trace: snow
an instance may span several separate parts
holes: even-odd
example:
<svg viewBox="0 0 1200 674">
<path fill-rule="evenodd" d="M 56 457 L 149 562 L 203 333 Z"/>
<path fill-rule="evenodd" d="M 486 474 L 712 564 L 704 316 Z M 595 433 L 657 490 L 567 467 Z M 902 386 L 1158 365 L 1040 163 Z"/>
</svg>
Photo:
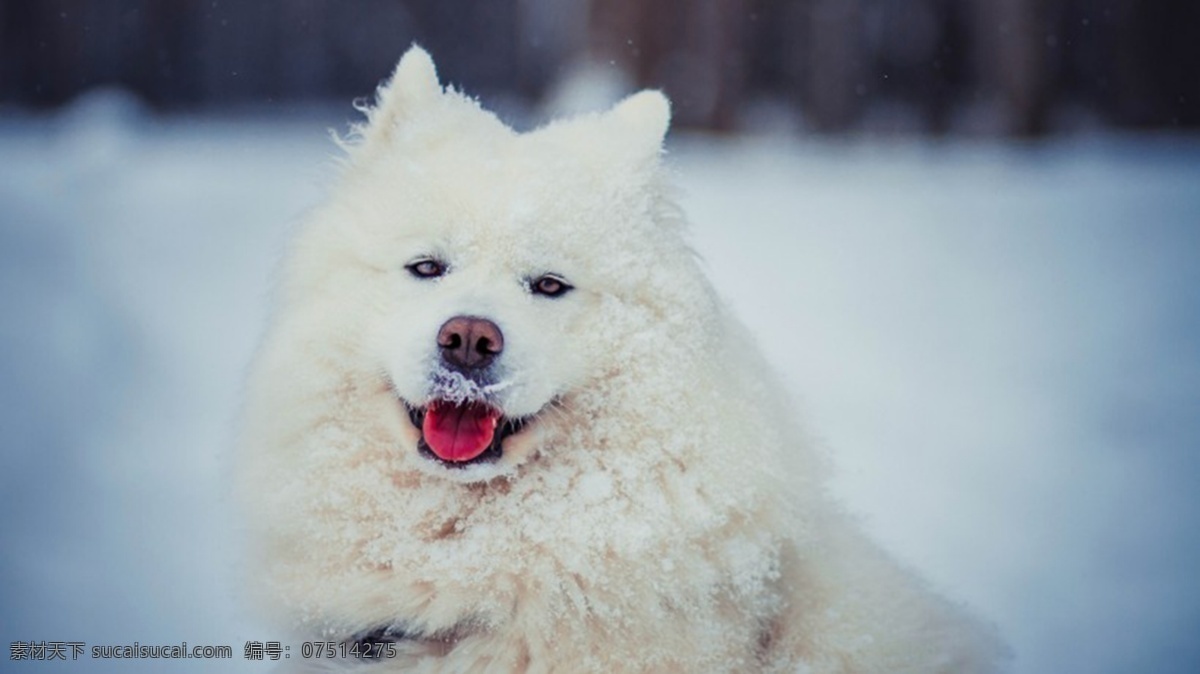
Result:
<svg viewBox="0 0 1200 674">
<path fill-rule="evenodd" d="M 812 430 L 824 439 L 842 467 L 837 485 L 883 542 L 946 589 L 994 618 L 1017 650 L 1017 672 L 1196 671 L 1200 650 L 1192 637 L 1200 612 L 1197 476 L 1200 472 L 1200 347 L 1200 146 L 1193 141 L 1101 139 L 1059 142 L 1047 147 L 955 146 L 776 146 L 769 142 L 684 147 L 675 154 L 691 190 L 688 205 L 717 285 L 725 290 L 791 383 Z"/>
<path fill-rule="evenodd" d="M 884 544 L 943 588 L 997 622 L 1017 652 L 1015 672 L 1190 672 L 1200 668 L 1199 508 L 1200 424 L 1200 143 L 1188 139 L 1100 137 L 1024 146 L 981 143 L 815 142 L 783 138 L 672 138 L 670 148 L 696 240 L 718 287 L 752 329 L 793 390 L 808 426 L 830 448 L 840 469 L 835 486 Z M 318 200 L 334 148 L 324 130 L 340 117 L 153 118 L 118 97 L 99 97 L 55 118 L 8 117 L 0 121 L 0 345 L 1 503 L 0 641 L 229 644 L 239 667 L 244 641 L 277 639 L 252 618 L 237 591 L 239 552 L 224 479 L 241 378 L 263 323 L 270 273 L 290 225 Z M 163 661 L 37 663 L 40 671 L 163 671 Z M 233 666 L 184 660 L 171 671 L 230 671 Z"/>
</svg>

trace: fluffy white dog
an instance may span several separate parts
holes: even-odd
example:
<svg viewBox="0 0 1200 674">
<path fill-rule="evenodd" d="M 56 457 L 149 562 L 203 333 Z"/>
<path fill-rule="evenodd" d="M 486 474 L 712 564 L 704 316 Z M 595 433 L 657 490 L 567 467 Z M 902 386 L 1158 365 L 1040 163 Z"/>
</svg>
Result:
<svg viewBox="0 0 1200 674">
<path fill-rule="evenodd" d="M 273 320 L 250 377 L 239 466 L 240 489 L 257 552 L 256 583 L 270 608 L 313 645 L 290 657 L 312 668 L 337 668 L 355 657 L 384 672 L 846 672 L 994 672 L 1004 655 L 988 630 L 879 551 L 823 493 L 823 464 L 795 425 L 785 398 L 747 336 L 717 299 L 690 248 L 660 162 L 670 107 L 659 92 L 637 93 L 608 111 L 517 134 L 469 98 L 440 86 L 430 56 L 416 46 L 407 52 L 348 147 L 344 170 L 329 202 L 311 215 L 288 254 Z"/>
</svg>

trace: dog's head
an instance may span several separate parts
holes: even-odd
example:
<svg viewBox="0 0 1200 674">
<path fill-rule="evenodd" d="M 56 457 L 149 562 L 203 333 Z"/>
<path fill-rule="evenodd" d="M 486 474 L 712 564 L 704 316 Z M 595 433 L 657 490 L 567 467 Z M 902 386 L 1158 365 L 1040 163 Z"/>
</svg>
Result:
<svg viewBox="0 0 1200 674">
<path fill-rule="evenodd" d="M 349 157 L 338 189 L 295 249 L 291 284 L 296 301 L 324 305 L 326 321 L 342 321 L 336 335 L 357 368 L 381 376 L 400 420 L 395 427 L 401 446 L 422 470 L 462 481 L 484 480 L 511 471 L 535 452 L 556 418 L 571 407 L 573 394 L 621 368 L 622 350 L 655 315 L 656 302 L 679 291 L 662 285 L 664 267 L 692 262 L 662 198 L 659 158 L 670 114 L 666 98 L 654 91 L 631 96 L 608 112 L 553 124 L 529 133 L 516 133 L 468 98 L 439 84 L 431 59 L 416 46 L 406 53 L 347 147 Z"/>
</svg>

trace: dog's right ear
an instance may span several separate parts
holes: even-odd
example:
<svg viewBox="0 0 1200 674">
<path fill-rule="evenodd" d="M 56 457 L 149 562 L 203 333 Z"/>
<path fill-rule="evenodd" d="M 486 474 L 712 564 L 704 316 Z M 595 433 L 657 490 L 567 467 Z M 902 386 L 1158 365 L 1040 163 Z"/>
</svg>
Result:
<svg viewBox="0 0 1200 674">
<path fill-rule="evenodd" d="M 662 147 L 670 122 L 670 102 L 662 92 L 657 90 L 644 90 L 627 97 L 617 104 L 610 113 L 630 130 L 635 140 L 642 144 L 642 150 L 650 156 L 656 156 L 661 153 Z"/>
<path fill-rule="evenodd" d="M 399 126 L 417 110 L 435 100 L 443 93 L 432 58 L 424 49 L 414 44 L 403 54 L 390 79 L 378 88 L 375 106 L 359 108 L 367 115 L 367 122 L 359 131 L 363 139 L 363 144 L 368 146 L 388 142 Z"/>
</svg>

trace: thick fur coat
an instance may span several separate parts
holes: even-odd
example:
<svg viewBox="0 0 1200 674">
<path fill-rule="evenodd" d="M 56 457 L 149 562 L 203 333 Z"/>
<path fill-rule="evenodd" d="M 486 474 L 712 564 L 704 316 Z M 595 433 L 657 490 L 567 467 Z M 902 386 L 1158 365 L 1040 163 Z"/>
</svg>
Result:
<svg viewBox="0 0 1200 674">
<path fill-rule="evenodd" d="M 431 672 L 772 672 L 925 674 L 997 671 L 1003 652 L 988 631 L 868 542 L 824 492 L 825 469 L 749 337 L 720 304 L 688 244 L 660 162 L 670 108 L 656 91 L 633 95 L 611 110 L 516 134 L 469 98 L 440 86 L 428 54 L 415 47 L 405 55 L 363 124 L 345 144 L 348 157 L 331 197 L 300 229 L 283 267 L 274 315 L 249 379 L 237 478 L 255 551 L 254 584 L 269 610 L 301 639 L 390 646 L 363 671 Z M 480 404 L 479 423 L 498 426 L 489 460 L 464 460 L 428 438 L 436 405 Z M 446 327 L 456 315 L 486 321 L 496 334 L 479 346 L 486 368 L 447 362 L 456 335 Z M 301 659 L 293 646 L 292 668 L 328 669 L 343 666 L 335 659 Z"/>
</svg>

